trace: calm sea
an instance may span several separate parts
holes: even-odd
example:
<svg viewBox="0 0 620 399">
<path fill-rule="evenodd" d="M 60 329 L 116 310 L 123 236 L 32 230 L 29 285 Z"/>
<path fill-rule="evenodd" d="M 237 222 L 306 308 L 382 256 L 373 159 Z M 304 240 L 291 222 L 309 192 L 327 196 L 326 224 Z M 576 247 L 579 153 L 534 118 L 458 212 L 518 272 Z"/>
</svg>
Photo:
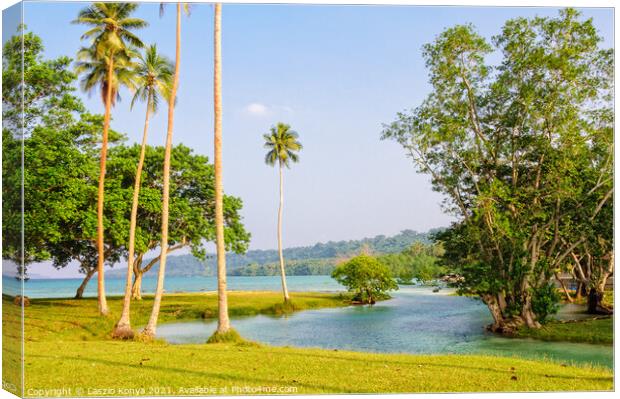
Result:
<svg viewBox="0 0 620 399">
<path fill-rule="evenodd" d="M 33 298 L 58 298 L 73 297 L 82 281 L 79 277 L 69 279 L 32 279 L 24 282 L 24 291 L 26 296 Z M 199 277 L 168 277 L 165 281 L 164 287 L 166 293 L 216 291 L 217 283 L 216 277 Z M 331 292 L 345 289 L 329 276 L 287 276 L 288 290 L 298 291 Z M 228 276 L 227 281 L 229 290 L 251 291 L 255 290 L 270 291 L 277 291 L 281 289 L 281 281 L 279 276 L 258 276 L 254 277 Z M 125 278 L 106 278 L 106 293 L 111 296 L 124 295 Z M 11 295 L 18 295 L 21 290 L 21 282 L 11 277 L 3 276 L 3 293 Z M 144 294 L 152 294 L 156 286 L 156 275 L 144 277 L 142 286 Z M 84 293 L 84 297 L 95 297 L 97 293 L 96 275 L 89 283 Z"/>
</svg>

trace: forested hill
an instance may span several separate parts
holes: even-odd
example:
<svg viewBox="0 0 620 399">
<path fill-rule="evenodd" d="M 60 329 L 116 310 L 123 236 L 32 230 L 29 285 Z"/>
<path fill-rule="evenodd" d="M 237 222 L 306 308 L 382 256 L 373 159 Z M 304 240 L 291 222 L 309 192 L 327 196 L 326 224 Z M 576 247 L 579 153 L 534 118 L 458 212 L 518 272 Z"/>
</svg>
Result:
<svg viewBox="0 0 620 399">
<path fill-rule="evenodd" d="M 324 274 L 338 258 L 344 258 L 359 253 L 362 248 L 367 248 L 373 253 L 377 254 L 398 253 L 417 241 L 429 244 L 430 236 L 439 229 L 433 229 L 423 234 L 412 230 L 405 230 L 398 234 L 390 237 L 383 235 L 358 240 L 340 241 L 331 241 L 304 247 L 295 247 L 284 249 L 284 256 L 287 261 L 287 267 L 293 267 L 292 274 Z M 256 274 L 252 272 L 246 272 L 242 269 L 259 270 L 258 274 L 263 274 L 260 270 L 270 270 L 269 265 L 278 262 L 278 250 L 250 250 L 245 255 L 227 254 L 227 265 L 229 274 Z M 190 255 L 168 256 L 166 275 L 173 276 L 214 275 L 215 265 L 215 255 L 210 255 L 204 263 Z M 112 276 L 122 276 L 125 272 L 119 268 L 108 272 Z M 152 270 L 149 274 L 155 274 Z"/>
</svg>

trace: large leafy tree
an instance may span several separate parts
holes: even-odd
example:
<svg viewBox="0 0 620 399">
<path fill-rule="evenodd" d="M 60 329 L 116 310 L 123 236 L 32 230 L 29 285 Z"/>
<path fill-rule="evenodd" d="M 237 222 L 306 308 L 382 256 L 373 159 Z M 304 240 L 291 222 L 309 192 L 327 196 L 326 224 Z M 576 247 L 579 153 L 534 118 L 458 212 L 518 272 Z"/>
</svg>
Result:
<svg viewBox="0 0 620 399">
<path fill-rule="evenodd" d="M 265 157 L 265 161 L 267 165 L 274 166 L 277 164 L 279 172 L 279 197 L 278 220 L 278 233 L 277 231 L 279 259 L 283 293 L 285 302 L 290 300 L 289 292 L 287 288 L 282 243 L 282 222 L 284 198 L 283 183 L 283 167 L 290 168 L 291 163 L 295 163 L 299 161 L 299 157 L 298 153 L 303 147 L 298 138 L 298 134 L 291 129 L 289 125 L 282 123 L 277 123 L 276 126 L 272 127 L 270 133 L 263 136 L 265 141 L 264 146 L 268 151 Z"/>
<path fill-rule="evenodd" d="M 101 147 L 97 213 L 98 285 L 98 304 L 100 313 L 104 315 L 108 313 L 104 282 L 104 261 L 105 257 L 104 240 L 104 205 L 106 164 L 111 108 L 114 103 L 115 94 L 119 92 L 120 74 L 115 74 L 115 61 L 123 59 L 123 63 L 128 63 L 128 45 L 139 47 L 144 46 L 139 38 L 133 34 L 132 30 L 145 27 L 147 23 L 141 19 L 130 16 L 138 8 L 138 3 L 111 3 L 97 2 L 81 10 L 74 23 L 87 25 L 91 28 L 83 34 L 82 39 L 91 40 L 91 47 L 90 52 L 93 56 L 92 65 L 105 65 L 106 75 L 93 73 L 100 69 L 81 66 L 86 76 L 83 87 L 87 90 L 100 86 L 105 109 Z"/>
<path fill-rule="evenodd" d="M 610 90 L 612 90 L 611 52 L 599 47 L 600 40 L 591 20 L 581 21 L 577 10 L 565 9 L 555 18 L 518 18 L 508 21 L 490 44 L 469 25 L 449 28 L 423 48 L 433 90 L 422 104 L 412 111 L 398 114 L 397 120 L 384 129 L 383 138 L 396 140 L 403 146 L 421 171 L 431 175 L 434 189 L 446 195 L 445 209 L 461 218 L 452 228 L 441 235 L 446 244 L 446 258 L 464 277 L 459 284 L 462 291 L 479 295 L 488 306 L 494 318 L 493 331 L 510 331 L 524 324 L 536 328 L 553 307 L 547 306 L 551 279 L 555 271 L 567 263 L 571 253 L 601 238 L 599 234 L 574 234 L 587 227 L 586 219 L 597 216 L 598 205 L 612 200 L 607 187 L 595 184 L 598 175 L 578 172 L 584 164 L 595 166 L 611 156 L 611 146 L 599 146 L 600 137 L 610 137 L 612 122 Z M 499 65 L 492 67 L 484 61 L 494 48 L 503 56 Z M 586 215 L 574 217 L 576 208 Z M 571 227 L 567 221 L 573 219 L 577 224 Z M 595 156 L 597 148 L 605 154 Z M 600 222 L 610 225 L 611 219 Z"/>
<path fill-rule="evenodd" d="M 168 239 L 168 253 L 183 248 L 189 248 L 194 256 L 204 260 L 206 255 L 204 244 L 215 241 L 214 182 L 214 169 L 207 157 L 194 154 L 191 149 L 182 145 L 178 145 L 173 148 L 171 155 L 171 165 L 175 171 L 170 180 L 170 225 Z M 147 272 L 161 260 L 158 256 L 145 263 L 144 255 L 155 249 L 160 245 L 161 190 L 165 148 L 146 146 L 143 177 L 141 185 L 135 234 L 135 252 L 133 265 L 134 275 L 134 295 L 139 296 L 143 274 Z M 125 243 L 128 242 L 128 223 L 134 186 L 135 166 L 141 151 L 141 146 L 135 145 L 130 147 L 117 146 L 110 150 L 109 166 L 110 176 L 107 188 L 110 198 L 118 199 L 118 207 L 122 208 L 124 213 L 119 219 L 119 223 L 125 223 Z M 247 249 L 250 237 L 244 228 L 240 214 L 242 202 L 239 198 L 224 195 L 224 212 L 226 248 L 236 253 L 244 253 Z M 110 201 L 110 207 L 117 201 Z"/>
<path fill-rule="evenodd" d="M 69 226 L 78 218 L 83 208 L 83 202 L 88 196 L 88 190 L 82 183 L 82 177 L 90 173 L 90 165 L 87 161 L 92 158 L 92 151 L 98 139 L 97 129 L 101 126 L 102 118 L 85 112 L 84 104 L 74 95 L 76 75 L 70 70 L 71 59 L 67 57 L 45 60 L 42 55 L 44 48 L 41 38 L 30 32 L 24 32 L 9 39 L 3 47 L 3 220 L 3 258 L 11 259 L 20 265 L 50 259 L 52 247 L 62 242 Z M 23 257 L 22 252 L 22 187 L 24 204 Z M 24 101 L 23 120 L 21 112 L 22 95 Z M 23 57 L 23 82 L 22 77 L 22 53 Z"/>
<path fill-rule="evenodd" d="M 136 84 L 135 93 L 131 103 L 132 107 L 139 100 L 146 102 L 146 113 L 142 141 L 135 177 L 132 200 L 129 231 L 128 260 L 125 292 L 122 313 L 113 333 L 113 337 L 125 338 L 132 337 L 133 333 L 130 323 L 130 306 L 132 286 L 133 265 L 135 252 L 135 234 L 138 209 L 138 202 L 147 141 L 150 115 L 157 111 L 161 98 L 168 100 L 170 95 L 173 73 L 173 66 L 167 58 L 159 54 L 155 45 L 151 45 L 146 49 L 145 53 L 138 56 L 138 64 L 133 73 L 133 78 Z"/>
</svg>

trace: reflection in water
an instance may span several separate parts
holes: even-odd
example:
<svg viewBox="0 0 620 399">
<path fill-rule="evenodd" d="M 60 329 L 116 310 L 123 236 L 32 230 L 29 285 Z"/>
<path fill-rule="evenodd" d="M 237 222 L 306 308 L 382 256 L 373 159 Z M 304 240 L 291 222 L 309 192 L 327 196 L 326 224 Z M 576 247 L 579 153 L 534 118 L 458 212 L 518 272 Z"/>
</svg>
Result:
<svg viewBox="0 0 620 399">
<path fill-rule="evenodd" d="M 511 339 L 498 337 L 485 332 L 484 327 L 492 321 L 486 306 L 476 299 L 432 293 L 429 289 L 405 287 L 395 294 L 394 299 L 371 306 L 356 306 L 300 312 L 286 317 L 257 316 L 233 320 L 233 325 L 244 338 L 279 346 L 315 347 L 373 352 L 406 353 L 461 353 L 492 354 L 533 358 L 547 358 L 565 362 L 586 363 L 612 367 L 613 361 L 613 348 L 609 346 L 539 341 L 528 339 Z M 172 343 L 204 343 L 216 328 L 216 321 L 161 324 L 158 328 L 158 336 Z"/>
</svg>

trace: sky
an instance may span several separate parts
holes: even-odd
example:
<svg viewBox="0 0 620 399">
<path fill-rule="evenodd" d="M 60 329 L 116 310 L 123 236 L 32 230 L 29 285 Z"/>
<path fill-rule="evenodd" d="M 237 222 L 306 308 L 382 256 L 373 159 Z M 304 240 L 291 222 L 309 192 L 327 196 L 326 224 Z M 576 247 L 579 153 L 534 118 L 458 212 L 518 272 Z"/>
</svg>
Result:
<svg viewBox="0 0 620 399">
<path fill-rule="evenodd" d="M 252 235 L 251 249 L 275 249 L 278 199 L 278 170 L 264 164 L 263 134 L 278 121 L 288 123 L 297 131 L 304 146 L 299 162 L 284 172 L 284 247 L 311 245 L 319 241 L 358 239 L 380 234 L 393 235 L 404 229 L 424 230 L 447 225 L 454 219 L 440 209 L 441 195 L 432 191 L 429 177 L 418 173 L 398 143 L 380 140 L 382 124 L 392 122 L 397 112 L 417 106 L 429 93 L 430 87 L 421 52 L 423 44 L 430 42 L 444 29 L 457 24 L 472 23 L 480 34 L 489 39 L 499 32 L 505 21 L 513 17 L 555 16 L 558 10 L 554 8 L 379 6 L 247 5 L 223 4 L 222 12 L 223 102 L 223 152 L 225 193 L 243 198 L 243 222 Z M 183 17 L 180 83 L 175 119 L 174 144 L 182 143 L 211 158 L 213 151 L 213 104 L 212 99 L 213 7 L 207 4 L 192 5 L 190 17 Z M 88 28 L 70 23 L 87 3 L 25 2 L 24 19 L 28 29 L 42 37 L 47 59 L 64 55 L 73 56 L 81 45 L 80 36 Z M 143 3 L 135 14 L 151 23 L 149 27 L 136 32 L 146 44 L 155 43 L 163 54 L 174 57 L 175 7 L 170 4 L 160 19 L 158 3 Z M 131 142 L 139 141 L 143 129 L 144 104 L 129 110 L 130 94 L 121 91 L 122 100 L 113 111 L 112 128 L 126 134 Z M 613 11 L 609 8 L 580 9 L 586 18 L 591 18 L 603 39 L 603 47 L 613 47 Z M 149 144 L 164 145 L 166 114 L 163 106 L 151 123 Z M 99 95 L 80 93 L 90 111 L 104 113 Z M 3 41 L 11 34 L 6 23 L 3 29 Z"/>
</svg>

